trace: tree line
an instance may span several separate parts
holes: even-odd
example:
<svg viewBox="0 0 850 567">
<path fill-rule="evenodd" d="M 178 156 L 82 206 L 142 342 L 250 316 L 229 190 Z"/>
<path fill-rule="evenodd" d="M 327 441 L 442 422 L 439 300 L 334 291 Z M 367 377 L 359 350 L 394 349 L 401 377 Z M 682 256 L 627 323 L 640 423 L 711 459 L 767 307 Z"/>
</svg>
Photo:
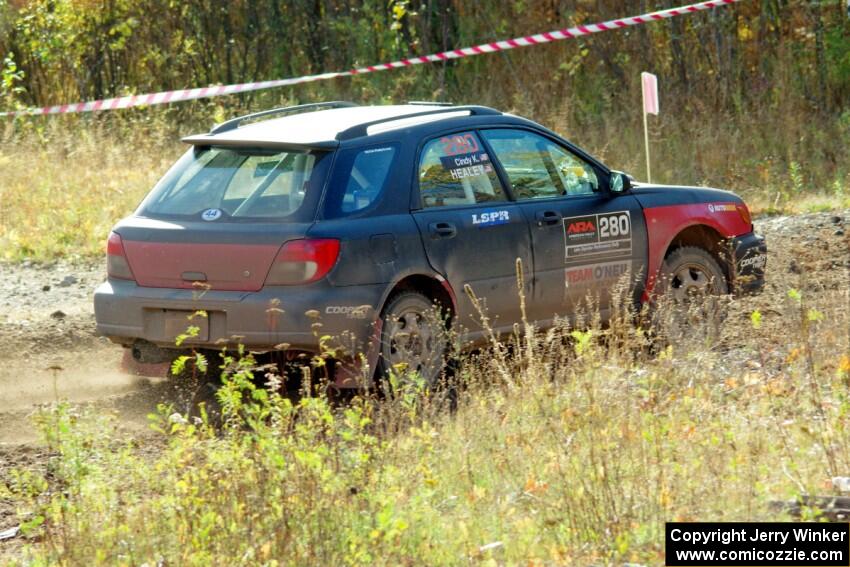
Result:
<svg viewBox="0 0 850 567">
<path fill-rule="evenodd" d="M 152 91 L 271 79 L 337 70 L 481 42 L 615 18 L 678 5 L 685 0 L 555 0 L 500 2 L 441 0 L 183 0 L 0 0 L 0 55 L 4 101 L 25 105 L 42 105 Z M 587 38 L 392 73 L 392 77 L 358 79 L 372 83 L 375 95 L 411 95 L 470 100 L 483 95 L 509 101 L 519 97 L 533 104 L 546 104 L 553 95 L 567 97 L 584 111 L 601 112 L 623 102 L 616 95 L 635 82 L 638 69 L 660 73 L 666 90 L 716 109 L 780 103 L 779 97 L 793 96 L 816 111 L 836 110 L 850 95 L 850 26 L 841 1 L 761 0 Z M 351 90 L 351 80 L 344 79 L 322 89 Z"/>
</svg>

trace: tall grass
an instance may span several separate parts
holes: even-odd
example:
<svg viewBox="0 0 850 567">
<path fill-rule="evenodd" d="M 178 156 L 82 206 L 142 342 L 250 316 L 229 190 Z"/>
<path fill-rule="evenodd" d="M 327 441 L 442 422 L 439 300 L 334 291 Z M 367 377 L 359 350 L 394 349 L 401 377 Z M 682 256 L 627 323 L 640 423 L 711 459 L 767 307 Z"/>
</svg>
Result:
<svg viewBox="0 0 850 567">
<path fill-rule="evenodd" d="M 17 134 L 0 145 L 0 259 L 15 260 L 28 257 L 39 260 L 66 259 L 89 259 L 102 255 L 106 235 L 117 220 L 130 213 L 179 154 L 179 144 L 139 125 L 137 132 L 113 129 L 106 133 L 95 125 L 74 129 L 48 124 L 46 131 L 34 131 Z"/>
<path fill-rule="evenodd" d="M 829 492 L 829 477 L 850 472 L 850 437 L 848 427 L 850 368 L 850 289 L 840 275 L 827 282 L 774 280 L 764 297 L 730 301 L 724 327 L 693 327 L 687 337 L 662 341 L 632 324 L 626 313 L 609 327 L 572 328 L 565 320 L 542 334 L 526 323 L 479 354 L 462 355 L 453 380 L 454 396 L 411 380 L 396 380 L 397 389 L 381 399 L 365 392 L 340 405 L 314 387 L 295 397 L 283 395 L 278 378 L 254 367 L 251 355 L 235 353 L 218 362 L 229 368 L 218 397 L 222 407 L 221 429 L 165 406 L 152 418 L 157 437 L 141 444 L 115 435 L 113 419 L 60 402 L 37 418 L 52 455 L 47 476 L 19 473 L 3 491 L 18 502 L 27 535 L 34 538 L 23 558 L 34 565 L 63 564 L 297 565 L 308 564 L 392 565 L 505 564 L 620 564 L 624 562 L 661 563 L 664 521 L 782 520 L 767 502 Z"/>
</svg>

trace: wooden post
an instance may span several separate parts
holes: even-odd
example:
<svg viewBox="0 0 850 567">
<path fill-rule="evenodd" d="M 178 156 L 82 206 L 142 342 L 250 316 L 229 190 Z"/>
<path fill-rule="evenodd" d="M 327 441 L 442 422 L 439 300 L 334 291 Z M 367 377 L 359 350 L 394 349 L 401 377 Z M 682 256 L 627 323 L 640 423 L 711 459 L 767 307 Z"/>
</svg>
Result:
<svg viewBox="0 0 850 567">
<path fill-rule="evenodd" d="M 643 72 L 641 75 L 641 83 L 644 133 L 646 157 L 646 164 L 647 182 L 651 184 L 651 164 L 649 143 L 648 122 L 647 114 L 652 114 L 659 115 L 659 105 L 658 96 L 657 77 L 651 73 Z"/>
</svg>

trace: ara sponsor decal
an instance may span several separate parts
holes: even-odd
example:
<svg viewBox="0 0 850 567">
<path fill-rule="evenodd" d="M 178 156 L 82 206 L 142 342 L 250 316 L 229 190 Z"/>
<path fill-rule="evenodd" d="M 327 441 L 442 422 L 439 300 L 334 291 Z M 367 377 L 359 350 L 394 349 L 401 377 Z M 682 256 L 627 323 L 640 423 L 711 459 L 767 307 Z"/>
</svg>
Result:
<svg viewBox="0 0 850 567">
<path fill-rule="evenodd" d="M 618 211 L 614 212 L 564 218 L 565 252 L 565 259 L 567 264 L 573 264 L 589 258 L 610 258 L 627 257 L 631 256 L 632 241 L 631 220 L 629 211 Z"/>
<path fill-rule="evenodd" d="M 762 269 L 766 266 L 766 262 L 767 258 L 766 254 L 756 254 L 746 258 L 745 258 L 739 262 L 739 269 L 743 270 L 748 268 L 757 270 Z"/>
<path fill-rule="evenodd" d="M 571 240 L 575 241 L 579 240 L 594 239 L 596 238 L 596 216 L 591 216 L 573 220 L 573 221 L 566 225 L 566 229 L 567 241 Z"/>
<path fill-rule="evenodd" d="M 366 319 L 372 308 L 370 305 L 352 306 L 345 306 L 333 305 L 326 307 L 325 312 L 328 315 L 343 315 L 347 318 L 352 319 Z"/>
<path fill-rule="evenodd" d="M 629 273 L 630 267 L 630 261 L 616 261 L 565 268 L 565 284 L 567 288 L 588 287 L 605 282 L 612 282 L 620 278 Z"/>
<path fill-rule="evenodd" d="M 722 203 L 708 203 L 708 209 L 710 213 L 725 212 L 736 212 L 736 207 L 734 204 Z"/>
<path fill-rule="evenodd" d="M 220 209 L 212 208 L 206 210 L 201 213 L 202 220 L 207 221 L 213 221 L 217 220 L 221 217 L 223 213 Z"/>
<path fill-rule="evenodd" d="M 510 215 L 508 210 L 494 210 L 492 211 L 485 211 L 472 214 L 472 224 L 479 227 L 499 225 L 508 223 L 510 220 Z"/>
</svg>

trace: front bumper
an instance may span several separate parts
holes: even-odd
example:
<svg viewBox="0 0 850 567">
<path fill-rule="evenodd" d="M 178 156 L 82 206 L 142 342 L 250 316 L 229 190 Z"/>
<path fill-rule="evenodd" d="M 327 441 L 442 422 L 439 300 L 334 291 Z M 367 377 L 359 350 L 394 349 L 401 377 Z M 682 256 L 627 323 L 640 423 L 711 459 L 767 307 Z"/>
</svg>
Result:
<svg viewBox="0 0 850 567">
<path fill-rule="evenodd" d="M 732 279 L 732 287 L 735 294 L 750 294 L 760 292 L 765 282 L 765 274 L 767 259 L 767 247 L 764 237 L 752 232 L 745 235 L 733 238 L 732 242 L 734 261 L 734 271 Z"/>
<path fill-rule="evenodd" d="M 365 350 L 371 338 L 376 312 L 384 290 L 384 285 L 363 285 L 347 287 L 335 287 L 324 282 L 296 288 L 269 287 L 258 292 L 210 291 L 202 293 L 192 290 L 142 287 L 131 281 L 111 279 L 98 286 L 94 295 L 94 306 L 98 333 L 127 346 L 142 340 L 163 347 L 175 347 L 174 317 L 200 310 L 206 311 L 208 317 L 202 322 L 203 332 L 197 339 L 186 339 L 185 346 L 220 348 L 225 345 L 241 344 L 256 350 L 271 350 L 284 342 L 294 349 L 315 352 L 319 350 L 319 337 L 329 335 L 334 339 L 331 344 L 353 350 Z M 186 318 L 186 327 L 198 324 Z"/>
</svg>

